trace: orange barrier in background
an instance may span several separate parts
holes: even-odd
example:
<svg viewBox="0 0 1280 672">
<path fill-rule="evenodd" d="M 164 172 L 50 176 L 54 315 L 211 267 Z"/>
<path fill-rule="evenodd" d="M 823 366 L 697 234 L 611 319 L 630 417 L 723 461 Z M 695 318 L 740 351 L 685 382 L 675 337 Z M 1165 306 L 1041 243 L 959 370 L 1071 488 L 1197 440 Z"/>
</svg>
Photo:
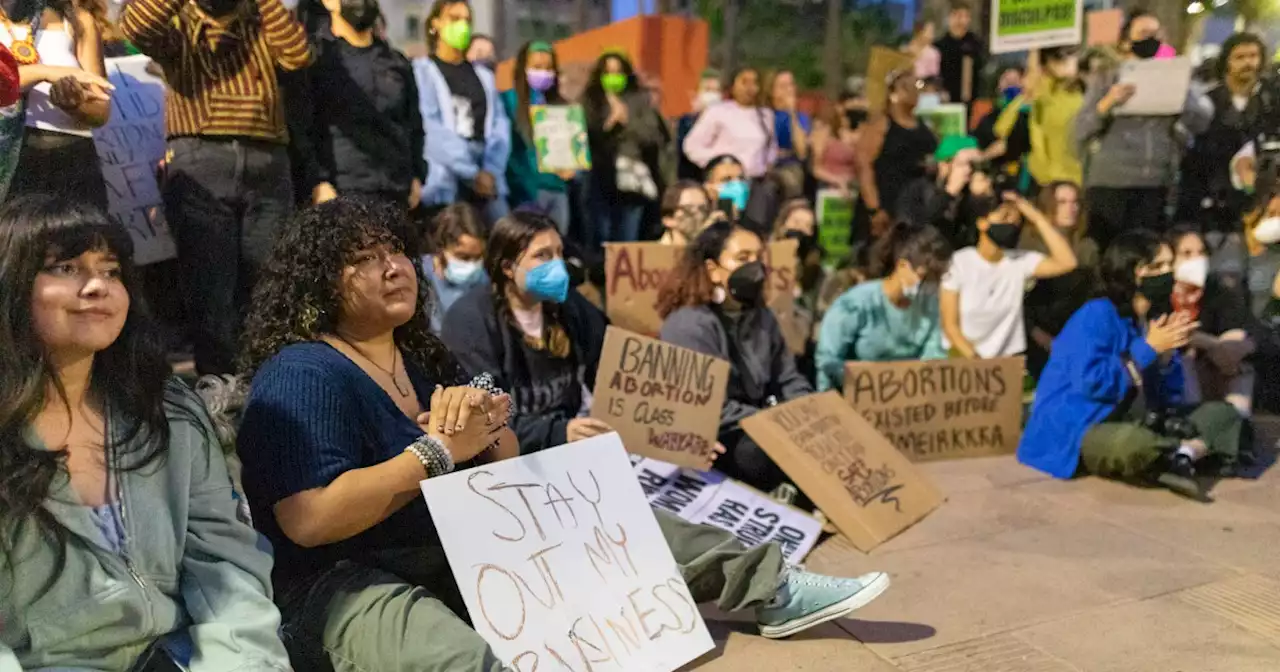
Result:
<svg viewBox="0 0 1280 672">
<path fill-rule="evenodd" d="M 676 117 L 691 111 L 693 94 L 707 63 L 709 31 L 706 21 L 677 16 L 650 15 L 636 17 L 599 28 L 555 42 L 555 47 L 562 73 L 562 90 L 566 95 L 575 94 L 585 85 L 585 77 L 600 55 L 607 50 L 623 50 L 638 73 L 657 78 L 661 84 L 661 111 L 667 118 Z M 499 89 L 504 90 L 512 86 L 514 58 L 498 64 L 496 75 Z"/>
</svg>

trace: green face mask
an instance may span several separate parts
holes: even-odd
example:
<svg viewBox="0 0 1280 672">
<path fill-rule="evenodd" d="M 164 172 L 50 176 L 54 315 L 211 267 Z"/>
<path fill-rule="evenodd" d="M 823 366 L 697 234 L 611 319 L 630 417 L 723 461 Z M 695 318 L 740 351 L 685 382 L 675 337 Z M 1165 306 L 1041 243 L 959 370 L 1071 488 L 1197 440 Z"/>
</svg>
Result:
<svg viewBox="0 0 1280 672">
<path fill-rule="evenodd" d="M 467 21 L 455 21 L 445 26 L 441 33 L 441 39 L 447 45 L 459 51 L 466 51 L 470 44 L 472 35 L 471 23 Z"/>
<path fill-rule="evenodd" d="M 624 92 L 627 86 L 627 76 L 622 73 L 607 73 L 602 75 L 600 79 L 603 89 L 607 92 L 615 95 Z"/>
</svg>

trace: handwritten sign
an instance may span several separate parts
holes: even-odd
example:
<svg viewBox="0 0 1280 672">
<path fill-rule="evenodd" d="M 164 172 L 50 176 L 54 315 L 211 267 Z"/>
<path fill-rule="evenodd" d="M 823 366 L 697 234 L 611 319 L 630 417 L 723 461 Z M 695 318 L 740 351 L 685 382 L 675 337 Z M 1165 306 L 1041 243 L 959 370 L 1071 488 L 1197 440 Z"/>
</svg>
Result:
<svg viewBox="0 0 1280 672">
<path fill-rule="evenodd" d="M 591 163 L 585 114 L 582 105 L 531 105 L 529 110 L 539 171 L 545 173 L 554 173 L 564 171 L 590 171 Z"/>
<path fill-rule="evenodd" d="M 905 455 L 917 462 L 956 458 L 1000 455 L 1015 453 L 1021 430 L 1024 360 L 1020 357 L 986 360 L 946 360 L 874 363 L 852 362 L 846 364 L 844 395 L 849 404 L 861 413 L 882 434 Z"/>
<path fill-rule="evenodd" d="M 1083 0 L 994 0 L 992 4 L 991 21 L 991 53 L 997 54 L 1066 45 L 1077 45 L 1081 42 L 1083 19 Z"/>
<path fill-rule="evenodd" d="M 605 421 L 618 432 L 625 447 L 631 453 L 653 457 L 683 466 L 698 467 L 704 464 L 716 443 L 721 409 L 724 403 L 730 368 L 729 362 L 610 326 L 606 332 L 592 403 L 592 417 Z"/>
<path fill-rule="evenodd" d="M 422 481 L 421 486 L 475 630 L 487 641 L 497 656 L 515 672 L 551 669 L 603 669 L 642 672 L 671 672 L 715 646 L 627 459 L 618 436 L 609 434 L 493 464 Z"/>
<path fill-rule="evenodd" d="M 715 471 L 699 472 L 661 461 L 633 455 L 632 460 L 637 478 L 652 508 L 664 510 L 689 522 L 713 526 L 731 532 L 748 548 L 768 543 L 778 544 L 788 562 L 799 564 L 815 546 L 822 532 L 822 524 L 808 513 L 775 501 L 746 485 Z"/>
<path fill-rule="evenodd" d="M 108 78 L 116 88 L 112 95 L 110 119 L 107 123 L 92 132 L 108 191 L 109 215 L 130 231 L 135 247 L 135 263 L 144 265 L 176 257 L 176 246 L 164 217 L 163 202 L 155 174 L 166 149 L 164 100 L 166 87 L 160 78 L 148 70 L 150 58 L 140 55 L 105 59 Z"/>
<path fill-rule="evenodd" d="M 668 275 L 676 269 L 684 253 L 685 247 L 651 243 L 609 243 L 605 245 L 605 263 L 606 273 L 605 296 L 606 313 L 612 323 L 629 331 L 650 336 L 657 336 L 663 321 L 657 310 L 658 295 Z M 773 241 L 766 246 L 762 261 L 766 267 L 767 278 L 765 290 L 765 301 L 772 307 L 779 293 L 793 296 L 797 284 L 798 240 Z"/>
<path fill-rule="evenodd" d="M 742 421 L 743 428 L 814 502 L 855 547 L 867 552 L 923 518 L 943 501 L 941 493 L 857 413 L 848 407 L 834 391 L 801 398 L 756 414 Z"/>
</svg>

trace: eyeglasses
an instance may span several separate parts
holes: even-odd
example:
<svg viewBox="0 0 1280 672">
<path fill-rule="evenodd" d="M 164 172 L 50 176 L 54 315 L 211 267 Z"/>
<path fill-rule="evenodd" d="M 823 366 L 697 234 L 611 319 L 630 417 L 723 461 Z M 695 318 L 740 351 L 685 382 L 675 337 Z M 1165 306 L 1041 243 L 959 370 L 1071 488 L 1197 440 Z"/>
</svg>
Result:
<svg viewBox="0 0 1280 672">
<path fill-rule="evenodd" d="M 710 206 L 706 205 L 683 205 L 678 207 L 678 212 L 684 216 L 698 218 L 704 218 L 710 213 Z"/>
</svg>

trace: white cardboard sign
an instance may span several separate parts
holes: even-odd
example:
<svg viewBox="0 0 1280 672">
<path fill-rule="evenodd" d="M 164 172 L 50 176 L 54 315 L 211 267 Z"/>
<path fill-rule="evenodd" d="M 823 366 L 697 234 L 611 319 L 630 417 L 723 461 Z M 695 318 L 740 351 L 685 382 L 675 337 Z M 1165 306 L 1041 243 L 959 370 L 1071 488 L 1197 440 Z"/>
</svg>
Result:
<svg viewBox="0 0 1280 672">
<path fill-rule="evenodd" d="M 421 486 L 473 624 L 501 660 L 515 672 L 552 669 L 601 669 L 641 672 L 671 672 L 713 648 L 713 642 L 637 480 L 618 434 L 610 434 L 424 481 Z"/>
</svg>

